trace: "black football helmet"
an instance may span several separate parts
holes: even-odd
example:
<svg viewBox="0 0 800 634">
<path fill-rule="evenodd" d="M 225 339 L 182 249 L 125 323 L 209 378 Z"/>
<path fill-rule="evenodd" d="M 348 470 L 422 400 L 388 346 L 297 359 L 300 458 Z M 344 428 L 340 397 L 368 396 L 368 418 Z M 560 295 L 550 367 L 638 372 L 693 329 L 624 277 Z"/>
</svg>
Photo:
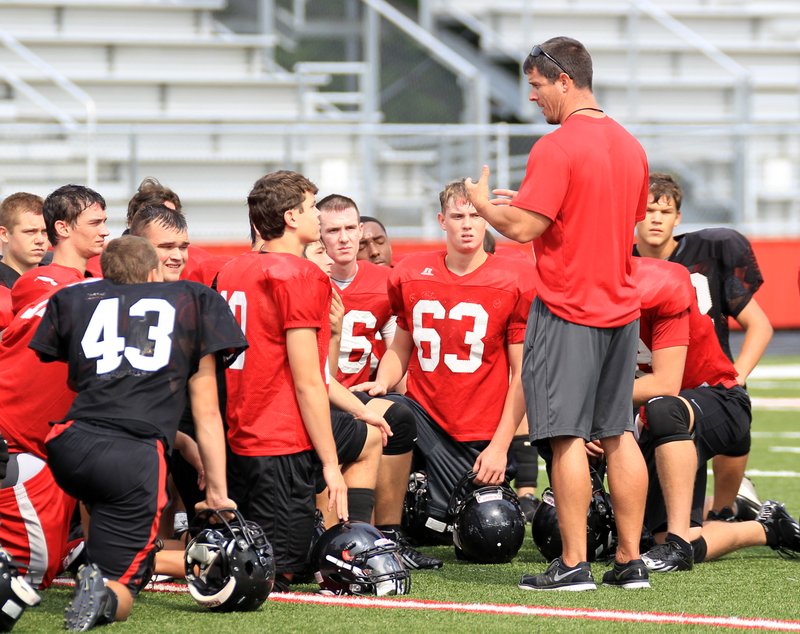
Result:
<svg viewBox="0 0 800 634">
<path fill-rule="evenodd" d="M 449 511 L 453 524 L 453 540 L 458 558 L 481 563 L 505 563 L 511 561 L 521 548 L 525 534 L 525 519 L 516 494 L 510 487 L 507 481 L 498 486 L 480 486 L 473 484 L 476 474 L 470 470 L 459 482 L 450 498 Z"/>
<path fill-rule="evenodd" d="M 343 594 L 384 596 L 409 594 L 411 584 L 410 574 L 399 555 L 397 544 L 384 536 L 380 531 L 370 524 L 358 521 L 352 521 L 333 526 L 320 536 L 312 553 L 311 561 L 315 569 L 315 578 L 324 592 L 339 595 Z"/>
<path fill-rule="evenodd" d="M 423 470 L 410 473 L 407 490 L 403 505 L 402 526 L 405 534 L 415 545 L 439 545 L 452 543 L 452 534 L 449 526 L 430 517 L 428 511 L 428 486 L 427 475 Z M 429 524 L 434 523 L 443 530 L 434 530 Z"/>
<path fill-rule="evenodd" d="M 275 577 L 273 550 L 261 527 L 254 522 L 248 521 L 237 511 L 220 509 L 198 514 L 189 530 L 192 537 L 186 548 L 184 560 L 189 592 L 198 604 L 215 611 L 248 611 L 257 609 L 266 599 L 273 588 Z M 233 518 L 229 520 L 224 516 L 232 512 Z"/>
<path fill-rule="evenodd" d="M 6 551 L 0 547 L 0 631 L 7 632 L 11 631 L 27 607 L 33 607 L 39 604 L 41 599 L 32 586 L 19 574 L 17 565 Z"/>
<path fill-rule="evenodd" d="M 592 478 L 592 496 L 587 513 L 587 561 L 597 561 L 607 559 L 614 553 L 616 546 L 616 530 L 610 498 L 604 489 L 601 472 L 591 468 Z M 553 490 L 547 487 L 541 498 L 541 503 L 534 514 L 531 526 L 532 537 L 538 549 L 548 562 L 562 555 L 562 544 L 556 510 L 555 496 Z"/>
</svg>

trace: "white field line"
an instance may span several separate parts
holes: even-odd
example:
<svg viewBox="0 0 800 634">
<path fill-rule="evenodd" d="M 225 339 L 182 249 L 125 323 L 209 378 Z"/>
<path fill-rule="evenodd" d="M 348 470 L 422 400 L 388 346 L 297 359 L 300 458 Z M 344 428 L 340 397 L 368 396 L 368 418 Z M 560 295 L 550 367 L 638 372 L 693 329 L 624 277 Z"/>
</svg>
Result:
<svg viewBox="0 0 800 634">
<path fill-rule="evenodd" d="M 765 365 L 757 366 L 748 377 L 748 379 L 760 380 L 761 379 L 800 379 L 800 365 L 794 364 L 788 365 Z"/>
<path fill-rule="evenodd" d="M 800 432 L 778 432 L 756 431 L 751 431 L 751 438 L 782 439 L 800 439 Z"/>
<path fill-rule="evenodd" d="M 421 600 L 375 598 L 371 597 L 331 596 L 295 593 L 275 593 L 268 598 L 271 602 L 298 603 L 361 608 L 372 608 L 493 614 L 607 621 L 711 626 L 772 631 L 800 631 L 800 621 L 741 617 L 732 617 L 605 610 L 585 608 L 558 608 L 523 605 L 441 602 Z M 158 583 L 147 586 L 146 590 L 171 593 L 187 593 L 186 585 L 173 583 Z M 61 586 L 71 586 L 75 583 L 67 579 L 57 579 L 55 583 Z"/>
<path fill-rule="evenodd" d="M 779 453 L 791 453 L 800 454 L 800 447 L 789 447 L 777 446 L 768 447 L 770 452 Z"/>
<path fill-rule="evenodd" d="M 773 411 L 795 411 L 800 410 L 800 398 L 783 398 L 761 397 L 751 397 L 751 402 L 754 409 L 757 409 Z"/>
</svg>

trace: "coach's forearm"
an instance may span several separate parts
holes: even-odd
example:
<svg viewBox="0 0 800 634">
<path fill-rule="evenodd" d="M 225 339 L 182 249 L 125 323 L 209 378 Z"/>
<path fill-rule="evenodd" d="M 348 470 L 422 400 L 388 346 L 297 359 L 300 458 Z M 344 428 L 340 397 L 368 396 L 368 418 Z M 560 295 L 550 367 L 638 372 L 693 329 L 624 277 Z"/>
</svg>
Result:
<svg viewBox="0 0 800 634">
<path fill-rule="evenodd" d="M 551 223 L 549 219 L 540 214 L 509 205 L 495 205 L 488 201 L 480 202 L 476 207 L 479 214 L 500 233 L 508 238 L 521 243 L 525 243 L 537 238 L 548 228 Z"/>
</svg>

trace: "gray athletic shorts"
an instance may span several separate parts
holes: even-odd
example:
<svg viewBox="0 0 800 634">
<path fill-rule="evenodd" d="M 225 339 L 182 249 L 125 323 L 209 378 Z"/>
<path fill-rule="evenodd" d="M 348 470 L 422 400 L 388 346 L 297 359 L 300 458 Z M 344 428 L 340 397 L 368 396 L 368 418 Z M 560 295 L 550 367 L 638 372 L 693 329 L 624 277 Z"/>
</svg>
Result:
<svg viewBox="0 0 800 634">
<path fill-rule="evenodd" d="M 638 319 L 618 328 L 596 328 L 572 323 L 555 316 L 537 296 L 531 307 L 528 319 L 523 354 L 522 377 L 531 441 L 539 443 L 553 437 L 565 436 L 582 438 L 586 441 L 615 436 L 633 430 L 632 397 L 639 333 Z"/>
</svg>

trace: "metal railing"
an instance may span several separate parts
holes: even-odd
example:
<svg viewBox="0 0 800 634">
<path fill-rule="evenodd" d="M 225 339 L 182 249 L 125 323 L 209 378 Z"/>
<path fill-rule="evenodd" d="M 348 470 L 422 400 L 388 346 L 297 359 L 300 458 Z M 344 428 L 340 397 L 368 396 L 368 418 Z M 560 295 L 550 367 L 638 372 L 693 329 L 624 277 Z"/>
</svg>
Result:
<svg viewBox="0 0 800 634">
<path fill-rule="evenodd" d="M 86 183 L 92 187 L 97 181 L 97 158 L 95 146 L 96 116 L 96 106 L 94 100 L 82 89 L 3 29 L 0 29 L 0 40 L 7 49 L 35 68 L 47 79 L 82 105 L 85 111 L 86 159 Z M 11 85 L 58 121 L 68 130 L 75 129 L 78 124 L 75 118 L 51 101 L 9 69 L 0 64 L 0 72 Z"/>
</svg>

